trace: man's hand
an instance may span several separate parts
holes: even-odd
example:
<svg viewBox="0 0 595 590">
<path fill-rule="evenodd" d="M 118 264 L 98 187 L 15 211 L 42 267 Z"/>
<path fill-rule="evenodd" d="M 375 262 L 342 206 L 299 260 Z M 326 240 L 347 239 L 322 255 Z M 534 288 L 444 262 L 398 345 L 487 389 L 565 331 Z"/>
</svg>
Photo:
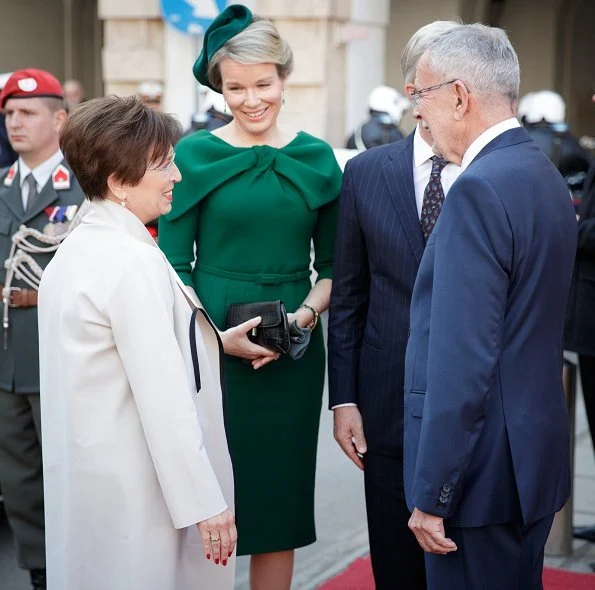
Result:
<svg viewBox="0 0 595 590">
<path fill-rule="evenodd" d="M 364 466 L 363 462 L 360 456 L 366 453 L 367 449 L 366 441 L 364 436 L 362 419 L 361 414 L 358 408 L 354 406 L 345 406 L 333 409 L 334 417 L 334 437 L 342 449 L 346 454 L 354 463 L 358 467 L 363 470 Z"/>
<path fill-rule="evenodd" d="M 202 540 L 204 552 L 207 559 L 213 559 L 216 564 L 226 565 L 235 548 L 237 540 L 237 532 L 233 513 L 228 508 L 225 511 L 207 520 L 197 523 L 198 530 Z"/>
<path fill-rule="evenodd" d="M 444 555 L 457 550 L 456 544 L 450 539 L 445 537 L 445 531 L 442 517 L 440 517 L 425 513 L 415 508 L 412 515 L 409 520 L 408 526 L 413 532 L 419 544 L 423 550 L 429 553 Z"/>
</svg>

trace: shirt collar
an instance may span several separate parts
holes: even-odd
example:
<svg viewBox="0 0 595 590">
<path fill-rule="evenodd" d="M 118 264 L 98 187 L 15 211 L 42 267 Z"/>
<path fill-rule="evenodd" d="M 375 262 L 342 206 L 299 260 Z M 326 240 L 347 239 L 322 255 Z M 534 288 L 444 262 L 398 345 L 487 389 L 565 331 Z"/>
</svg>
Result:
<svg viewBox="0 0 595 590">
<path fill-rule="evenodd" d="M 467 149 L 463 157 L 461 164 L 461 170 L 464 171 L 487 144 L 506 131 L 520 126 L 519 121 L 514 117 L 503 121 L 489 128 L 477 137 Z"/>
<path fill-rule="evenodd" d="M 419 123 L 415 130 L 413 140 L 414 148 L 413 150 L 414 166 L 417 167 L 427 162 L 431 158 L 435 155 L 430 145 L 424 140 L 419 131 Z"/>
<path fill-rule="evenodd" d="M 64 157 L 60 149 L 58 149 L 53 155 L 41 164 L 32 170 L 26 165 L 21 157 L 19 157 L 20 185 L 22 189 L 26 178 L 31 171 L 39 187 L 43 188 L 50 178 L 56 167 L 63 161 Z"/>
</svg>

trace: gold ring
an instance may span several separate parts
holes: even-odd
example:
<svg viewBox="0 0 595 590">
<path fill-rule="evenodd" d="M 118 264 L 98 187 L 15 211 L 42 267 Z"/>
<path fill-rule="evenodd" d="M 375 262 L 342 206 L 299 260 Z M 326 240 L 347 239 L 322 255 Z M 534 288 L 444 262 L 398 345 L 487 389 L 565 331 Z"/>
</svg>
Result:
<svg viewBox="0 0 595 590">
<path fill-rule="evenodd" d="M 220 541 L 220 538 L 216 538 L 210 537 L 210 542 L 212 543 L 216 542 L 215 543 Z"/>
</svg>

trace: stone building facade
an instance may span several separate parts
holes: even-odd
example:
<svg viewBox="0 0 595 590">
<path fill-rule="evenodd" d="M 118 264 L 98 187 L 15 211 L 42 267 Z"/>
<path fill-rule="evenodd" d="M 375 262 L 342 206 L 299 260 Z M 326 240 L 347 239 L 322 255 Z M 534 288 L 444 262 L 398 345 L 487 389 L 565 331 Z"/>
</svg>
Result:
<svg viewBox="0 0 595 590">
<path fill-rule="evenodd" d="M 575 135 L 595 135 L 595 109 L 589 100 L 595 88 L 595 72 L 590 59 L 595 52 L 595 39 L 590 30 L 595 18 L 595 3 L 591 0 L 397 0 L 245 0 L 245 4 L 259 14 L 273 19 L 294 50 L 296 67 L 289 81 L 281 123 L 291 129 L 303 129 L 326 139 L 337 147 L 342 146 L 347 135 L 366 115 L 366 97 L 375 85 L 386 84 L 401 90 L 403 86 L 399 65 L 400 54 L 409 36 L 419 27 L 433 20 L 459 18 L 466 22 L 480 21 L 506 28 L 518 53 L 522 71 L 522 93 L 547 88 L 560 92 L 567 102 L 567 118 Z M 61 78 L 76 77 L 82 80 L 90 97 L 106 93 L 130 94 L 144 80 L 158 80 L 165 86 L 164 104 L 167 111 L 176 113 L 185 125 L 196 107 L 196 86 L 190 68 L 199 50 L 198 41 L 178 32 L 162 22 L 159 0 L 4 0 L 0 31 L 0 72 L 28 66 L 45 67 Z M 410 117 L 402 122 L 406 131 L 414 126 Z"/>
</svg>

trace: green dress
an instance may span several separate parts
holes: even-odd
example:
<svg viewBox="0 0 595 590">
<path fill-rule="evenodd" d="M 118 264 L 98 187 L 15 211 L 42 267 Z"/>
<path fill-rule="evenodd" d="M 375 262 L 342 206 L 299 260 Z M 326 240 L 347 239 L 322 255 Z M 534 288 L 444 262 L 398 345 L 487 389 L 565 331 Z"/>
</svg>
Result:
<svg viewBox="0 0 595 590">
<path fill-rule="evenodd" d="M 172 212 L 159 222 L 159 244 L 185 284 L 192 285 L 215 324 L 223 330 L 228 304 L 282 299 L 289 313 L 296 310 L 310 291 L 310 252 L 313 239 L 318 279 L 331 278 L 341 173 L 329 144 L 301 131 L 289 144 L 280 149 L 264 146 L 237 148 L 204 130 L 182 139 L 176 147 L 176 162 L 184 179 L 175 187 Z M 227 434 L 235 475 L 238 554 L 243 555 L 290 550 L 316 541 L 314 518 L 314 488 L 318 431 L 326 361 L 321 327 L 316 328 L 304 357 L 295 362 L 285 355 L 255 372 L 246 361 L 226 355 L 227 413 Z"/>
</svg>

